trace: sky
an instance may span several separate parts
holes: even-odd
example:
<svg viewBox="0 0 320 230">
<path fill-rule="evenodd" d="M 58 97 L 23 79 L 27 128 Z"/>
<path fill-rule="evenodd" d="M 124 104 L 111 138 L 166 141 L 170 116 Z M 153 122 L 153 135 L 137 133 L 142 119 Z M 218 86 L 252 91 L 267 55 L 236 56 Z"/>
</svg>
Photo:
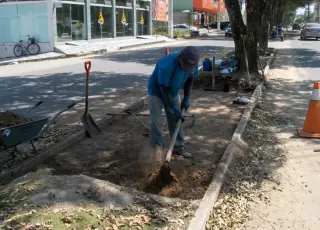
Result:
<svg viewBox="0 0 320 230">
<path fill-rule="evenodd" d="M 297 9 L 297 15 L 303 15 L 306 9 L 307 11 L 307 8 L 306 8 L 301 8 Z M 314 9 L 314 5 L 312 5 L 314 4 L 310 5 L 310 12 L 312 13 Z"/>
</svg>

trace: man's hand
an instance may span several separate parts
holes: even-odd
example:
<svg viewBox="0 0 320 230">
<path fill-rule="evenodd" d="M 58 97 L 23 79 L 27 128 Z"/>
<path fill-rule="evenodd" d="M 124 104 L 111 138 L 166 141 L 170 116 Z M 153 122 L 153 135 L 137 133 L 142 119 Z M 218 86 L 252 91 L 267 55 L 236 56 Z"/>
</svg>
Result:
<svg viewBox="0 0 320 230">
<path fill-rule="evenodd" d="M 175 116 L 178 118 L 176 119 L 181 119 L 183 123 L 185 120 L 182 115 L 181 111 L 179 109 L 175 104 L 172 108 L 173 111 Z"/>
<path fill-rule="evenodd" d="M 190 97 L 189 96 L 185 96 L 182 102 L 181 103 L 181 110 L 184 108 L 186 112 L 189 108 L 190 106 Z"/>
</svg>

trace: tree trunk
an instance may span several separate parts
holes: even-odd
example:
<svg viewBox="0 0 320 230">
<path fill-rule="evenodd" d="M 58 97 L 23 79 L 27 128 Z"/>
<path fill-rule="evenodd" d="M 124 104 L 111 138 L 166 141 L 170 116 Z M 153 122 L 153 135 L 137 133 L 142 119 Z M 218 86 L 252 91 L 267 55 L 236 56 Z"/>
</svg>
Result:
<svg viewBox="0 0 320 230">
<path fill-rule="evenodd" d="M 265 5 L 263 0 L 248 0 L 247 3 L 247 29 L 246 44 L 247 52 L 249 67 L 249 71 L 253 73 L 258 73 L 258 55 L 257 48 L 259 37 L 261 26 L 262 15 L 263 15 Z"/>
<path fill-rule="evenodd" d="M 266 5 L 266 8 L 263 14 L 262 19 L 260 35 L 259 40 L 259 48 L 263 50 L 264 54 L 265 53 L 268 47 L 268 41 L 270 30 L 270 25 L 272 5 L 273 1 L 271 0 L 269 0 Z"/>
<path fill-rule="evenodd" d="M 243 47 L 243 37 L 247 32 L 247 30 L 242 17 L 241 10 L 239 2 L 239 0 L 225 0 L 225 2 L 229 16 L 231 25 L 231 28 L 234 35 L 233 37 L 235 45 L 235 55 L 237 59 L 240 63 L 240 69 L 244 71 L 246 67 L 245 63 L 245 59 Z"/>
</svg>

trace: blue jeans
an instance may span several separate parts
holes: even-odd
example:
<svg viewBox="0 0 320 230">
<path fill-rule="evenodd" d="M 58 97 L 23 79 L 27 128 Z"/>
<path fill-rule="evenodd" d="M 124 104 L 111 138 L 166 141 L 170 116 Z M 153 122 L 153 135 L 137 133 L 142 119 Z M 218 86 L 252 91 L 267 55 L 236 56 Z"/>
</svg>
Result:
<svg viewBox="0 0 320 230">
<path fill-rule="evenodd" d="M 148 95 L 149 102 L 150 118 L 150 126 L 149 141 L 152 147 L 154 148 L 158 146 L 163 147 L 164 147 L 162 138 L 162 134 L 161 129 L 159 126 L 159 121 L 160 121 L 163 108 L 165 109 L 169 131 L 171 137 L 171 139 L 174 132 L 177 119 L 173 112 L 171 108 L 167 108 L 164 104 L 161 98 L 156 96 L 150 95 Z M 182 125 L 181 124 L 177 137 L 175 144 L 174 149 L 177 153 L 182 153 L 184 150 L 184 138 Z M 181 104 L 180 100 L 180 96 L 176 96 L 178 97 L 174 98 L 174 102 L 177 106 L 179 109 Z"/>
</svg>

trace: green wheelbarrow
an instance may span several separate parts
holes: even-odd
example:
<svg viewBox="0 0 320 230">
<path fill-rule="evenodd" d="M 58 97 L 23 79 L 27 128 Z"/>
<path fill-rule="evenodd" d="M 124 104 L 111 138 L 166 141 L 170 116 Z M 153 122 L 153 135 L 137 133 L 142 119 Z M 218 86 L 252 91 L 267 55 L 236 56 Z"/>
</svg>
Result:
<svg viewBox="0 0 320 230">
<path fill-rule="evenodd" d="M 0 149 L 7 151 L 8 149 L 12 148 L 14 149 L 13 154 L 18 151 L 17 146 L 21 144 L 26 142 L 30 142 L 32 146 L 34 153 L 36 153 L 36 150 L 33 141 L 35 141 L 39 138 L 43 136 L 43 135 L 62 113 L 70 109 L 76 105 L 76 103 L 72 103 L 63 109 L 59 111 L 52 117 L 43 117 L 31 114 L 30 112 L 43 103 L 43 101 L 39 101 L 39 102 L 30 108 L 24 113 L 17 113 L 13 111 L 9 112 L 13 112 L 22 118 L 26 118 L 27 122 L 20 124 L 7 127 L 0 128 Z"/>
</svg>

